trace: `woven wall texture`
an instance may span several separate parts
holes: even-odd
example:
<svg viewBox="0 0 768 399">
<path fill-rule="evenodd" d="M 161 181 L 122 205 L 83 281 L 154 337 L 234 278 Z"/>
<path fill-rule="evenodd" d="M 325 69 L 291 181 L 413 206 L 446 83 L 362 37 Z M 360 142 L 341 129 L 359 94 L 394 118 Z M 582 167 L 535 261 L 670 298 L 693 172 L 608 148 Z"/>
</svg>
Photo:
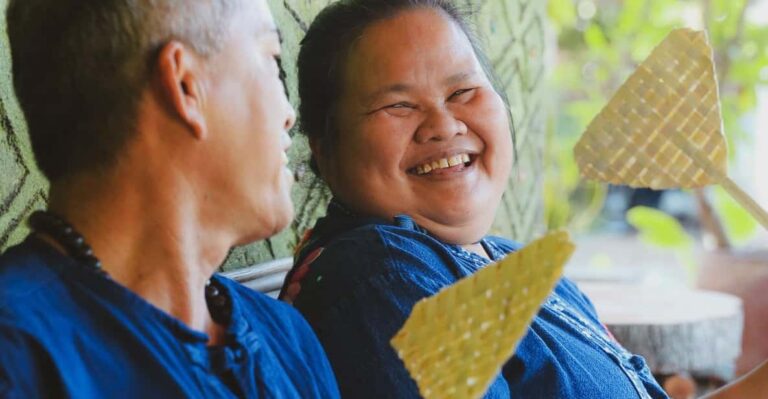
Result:
<svg viewBox="0 0 768 399">
<path fill-rule="evenodd" d="M 541 230 L 542 224 L 541 182 L 545 119 L 544 55 L 546 44 L 546 2 L 538 0 L 465 0 L 464 4 L 475 11 L 477 27 L 492 62 L 509 96 L 516 128 L 519 157 L 504 200 L 499 212 L 493 233 L 525 242 Z M 46 182 L 35 168 L 24 121 L 13 95 L 10 74 L 9 54 L 3 19 L 3 34 L 0 38 L 0 167 L 0 251 L 21 240 L 27 233 L 24 221 L 29 212 L 46 205 Z M 296 205 L 296 218 L 290 228 L 274 238 L 233 250 L 225 265 L 225 269 L 237 268 L 278 257 L 290 256 L 293 247 L 303 232 L 324 210 L 329 197 L 321 184 L 309 171 L 294 189 L 293 197 Z M 284 39 L 284 66 L 288 75 L 288 86 L 292 103 L 296 104 L 295 63 L 299 41 L 314 15 L 331 1 L 325 0 L 268 0 Z M 297 137 L 290 153 L 294 163 L 306 161 L 307 147 L 305 141 Z M 6 0 L 0 0 L 0 5 L 4 10 Z"/>
</svg>

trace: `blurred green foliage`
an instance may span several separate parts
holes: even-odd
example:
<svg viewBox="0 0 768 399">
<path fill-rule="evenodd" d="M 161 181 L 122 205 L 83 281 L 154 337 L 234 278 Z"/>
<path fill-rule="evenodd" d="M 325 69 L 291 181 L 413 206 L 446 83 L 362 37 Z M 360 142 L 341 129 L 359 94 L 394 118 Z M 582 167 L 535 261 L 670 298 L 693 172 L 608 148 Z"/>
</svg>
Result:
<svg viewBox="0 0 768 399">
<path fill-rule="evenodd" d="M 759 226 L 758 222 L 732 197 L 722 188 L 718 186 L 713 189 L 713 205 L 718 212 L 727 236 L 733 244 L 742 244 L 752 239 Z"/>
<path fill-rule="evenodd" d="M 671 216 L 663 212 L 656 209 L 643 206 L 638 206 L 631 209 L 627 212 L 627 221 L 637 230 L 642 241 L 647 244 L 664 248 L 673 249 L 688 249 L 693 245 L 693 241 L 678 220 Z"/>
<path fill-rule="evenodd" d="M 749 143 L 751 139 L 742 122 L 745 116 L 754 111 L 756 99 L 755 85 L 768 83 L 768 26 L 750 22 L 747 13 L 751 0 L 549 0 L 548 9 L 558 41 L 557 63 L 554 69 L 552 91 L 558 94 L 558 103 L 550 125 L 546 157 L 545 198 L 547 222 L 550 228 L 568 227 L 576 230 L 589 227 L 601 209 L 606 189 L 603 185 L 580 180 L 571 150 L 583 130 L 635 68 L 671 30 L 681 27 L 706 28 L 713 48 L 718 73 L 725 130 L 733 156 L 734 142 Z M 750 227 L 737 210 L 729 208 L 722 213 L 727 229 L 735 235 L 746 234 Z M 716 205 L 729 203 L 716 200 Z"/>
<path fill-rule="evenodd" d="M 679 221 L 666 213 L 654 208 L 642 206 L 635 206 L 626 213 L 627 222 L 636 229 L 642 242 L 650 246 L 671 250 L 675 255 L 679 264 L 683 267 L 687 275 L 689 283 L 694 283 L 697 272 L 696 263 L 693 254 L 694 240 L 686 231 Z"/>
</svg>

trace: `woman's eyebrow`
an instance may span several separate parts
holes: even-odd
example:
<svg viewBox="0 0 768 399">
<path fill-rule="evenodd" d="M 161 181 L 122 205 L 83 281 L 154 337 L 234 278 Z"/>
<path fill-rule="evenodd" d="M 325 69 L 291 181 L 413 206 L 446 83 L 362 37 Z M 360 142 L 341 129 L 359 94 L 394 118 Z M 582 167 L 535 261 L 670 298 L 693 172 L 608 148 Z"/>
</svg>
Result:
<svg viewBox="0 0 768 399">
<path fill-rule="evenodd" d="M 388 85 L 378 89 L 365 97 L 365 103 L 370 104 L 376 101 L 381 96 L 392 93 L 406 93 L 412 90 L 412 86 L 404 83 L 393 83 L 395 84 Z M 450 86 L 458 84 L 470 79 L 476 75 L 476 71 L 465 71 L 450 76 L 443 81 L 445 86 Z"/>
<path fill-rule="evenodd" d="M 468 80 L 476 75 L 476 71 L 467 71 L 458 73 L 450 76 L 444 80 L 444 85 L 449 86 L 454 85 Z"/>
<path fill-rule="evenodd" d="M 411 91 L 412 86 L 402 83 L 397 83 L 388 85 L 378 89 L 373 92 L 365 97 L 367 103 L 372 103 L 378 98 L 386 94 L 393 93 L 405 93 Z"/>
</svg>

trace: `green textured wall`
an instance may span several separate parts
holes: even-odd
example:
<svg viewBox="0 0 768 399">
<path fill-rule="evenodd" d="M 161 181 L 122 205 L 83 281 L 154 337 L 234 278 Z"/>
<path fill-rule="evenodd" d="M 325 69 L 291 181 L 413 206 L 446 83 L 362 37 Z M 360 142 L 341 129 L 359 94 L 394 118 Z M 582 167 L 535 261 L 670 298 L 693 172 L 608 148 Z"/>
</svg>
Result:
<svg viewBox="0 0 768 399">
<path fill-rule="evenodd" d="M 2 131 L 0 139 L 0 249 L 4 249 L 8 246 L 21 240 L 27 233 L 24 223 L 26 216 L 33 210 L 44 206 L 46 199 L 46 182 L 33 165 L 34 161 L 30 150 L 25 123 L 13 94 L 10 72 L 11 67 L 4 18 L 0 18 L 2 25 L 2 37 L 0 37 L 0 127 Z M 0 0 L 0 9 L 4 11 L 7 0 Z"/>
<path fill-rule="evenodd" d="M 509 95 L 517 132 L 519 158 L 493 232 L 524 241 L 542 229 L 541 175 L 545 120 L 543 77 L 545 72 L 543 56 L 545 47 L 546 0 L 477 0 L 464 3 L 476 11 L 478 29 L 501 80 Z M 3 35 L 0 40 L 0 127 L 3 133 L 0 142 L 0 250 L 22 239 L 27 232 L 23 220 L 33 210 L 44 206 L 46 199 L 45 181 L 34 167 L 24 122 L 12 93 L 9 56 L 3 21 Z M 328 197 L 321 184 L 308 172 L 301 182 L 295 186 L 293 198 L 296 204 L 297 217 L 290 228 L 275 238 L 233 250 L 224 268 L 236 268 L 276 257 L 289 256 L 300 235 L 324 210 Z M 296 105 L 295 65 L 293 61 L 297 55 L 298 43 L 314 15 L 332 1 L 324 0 L 268 0 L 284 37 L 284 57 L 291 100 Z M 295 138 L 291 156 L 295 163 L 306 159 L 307 145 L 301 138 Z M 4 10 L 6 0 L 0 0 L 0 4 Z"/>
</svg>

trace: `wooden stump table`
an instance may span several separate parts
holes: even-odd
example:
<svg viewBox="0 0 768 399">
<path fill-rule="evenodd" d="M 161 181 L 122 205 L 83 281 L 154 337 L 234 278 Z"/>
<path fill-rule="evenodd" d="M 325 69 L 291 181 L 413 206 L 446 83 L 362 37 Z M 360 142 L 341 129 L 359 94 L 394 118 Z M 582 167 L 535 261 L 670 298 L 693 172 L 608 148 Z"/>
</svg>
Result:
<svg viewBox="0 0 768 399">
<path fill-rule="evenodd" d="M 601 319 L 619 342 L 631 352 L 642 355 L 655 375 L 669 375 L 686 374 L 699 378 L 716 378 L 726 382 L 733 378 L 735 362 L 740 353 L 743 322 L 742 302 L 736 296 L 709 291 L 684 289 L 656 288 L 638 285 L 607 283 L 579 283 L 580 287 L 592 300 Z"/>
</svg>

